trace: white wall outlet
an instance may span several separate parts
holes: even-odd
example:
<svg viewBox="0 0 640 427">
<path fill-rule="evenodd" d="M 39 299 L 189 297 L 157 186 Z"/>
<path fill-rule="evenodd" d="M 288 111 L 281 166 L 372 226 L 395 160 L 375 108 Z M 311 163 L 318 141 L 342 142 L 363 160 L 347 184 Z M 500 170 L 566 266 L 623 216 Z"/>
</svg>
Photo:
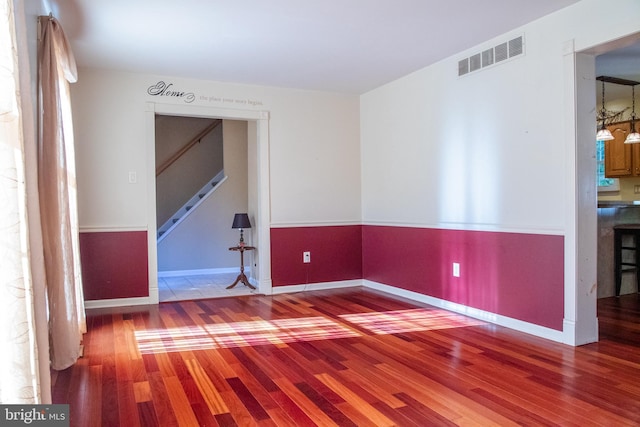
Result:
<svg viewBox="0 0 640 427">
<path fill-rule="evenodd" d="M 305 251 L 304 253 L 303 251 L 303 263 L 310 263 L 310 253 L 309 251 Z"/>
<path fill-rule="evenodd" d="M 137 183 L 137 173 L 134 171 L 130 171 L 128 174 L 128 179 L 129 183 L 133 184 Z"/>
<path fill-rule="evenodd" d="M 454 277 L 460 277 L 460 264 L 454 262 L 453 265 L 453 272 L 452 272 Z"/>
</svg>

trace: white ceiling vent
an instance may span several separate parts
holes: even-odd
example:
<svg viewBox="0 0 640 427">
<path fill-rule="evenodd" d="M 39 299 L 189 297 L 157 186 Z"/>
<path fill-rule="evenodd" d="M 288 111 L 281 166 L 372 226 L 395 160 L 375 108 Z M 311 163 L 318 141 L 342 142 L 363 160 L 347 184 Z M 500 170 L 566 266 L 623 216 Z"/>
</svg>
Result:
<svg viewBox="0 0 640 427">
<path fill-rule="evenodd" d="M 520 36 L 513 39 L 490 48 L 466 58 L 458 61 L 458 76 L 462 76 L 499 63 L 504 61 L 524 54 L 524 37 Z"/>
</svg>

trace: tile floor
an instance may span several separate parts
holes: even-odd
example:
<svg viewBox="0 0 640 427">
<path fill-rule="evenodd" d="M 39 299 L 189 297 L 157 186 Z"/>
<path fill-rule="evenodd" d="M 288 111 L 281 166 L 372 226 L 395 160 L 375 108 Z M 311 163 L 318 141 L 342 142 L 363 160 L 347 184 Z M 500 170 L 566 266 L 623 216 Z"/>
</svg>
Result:
<svg viewBox="0 0 640 427">
<path fill-rule="evenodd" d="M 178 277 L 158 277 L 159 297 L 159 301 L 163 302 L 198 299 L 228 297 L 233 296 L 247 295 L 258 292 L 239 282 L 233 289 L 226 289 L 226 287 L 232 284 L 239 273 L 219 273 L 221 274 L 198 275 L 194 275 Z"/>
</svg>

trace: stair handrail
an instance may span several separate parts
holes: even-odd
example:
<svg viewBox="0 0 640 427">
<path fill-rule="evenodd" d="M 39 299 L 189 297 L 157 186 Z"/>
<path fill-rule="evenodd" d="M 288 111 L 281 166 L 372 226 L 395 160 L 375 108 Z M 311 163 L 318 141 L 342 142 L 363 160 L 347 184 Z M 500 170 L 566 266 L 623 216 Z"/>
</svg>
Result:
<svg viewBox="0 0 640 427">
<path fill-rule="evenodd" d="M 215 129 L 223 120 L 217 119 L 211 124 L 205 128 L 198 134 L 188 142 L 172 156 L 159 166 L 156 169 L 156 177 L 158 176 L 165 170 L 181 157 L 188 151 L 197 143 L 209 133 Z"/>
</svg>

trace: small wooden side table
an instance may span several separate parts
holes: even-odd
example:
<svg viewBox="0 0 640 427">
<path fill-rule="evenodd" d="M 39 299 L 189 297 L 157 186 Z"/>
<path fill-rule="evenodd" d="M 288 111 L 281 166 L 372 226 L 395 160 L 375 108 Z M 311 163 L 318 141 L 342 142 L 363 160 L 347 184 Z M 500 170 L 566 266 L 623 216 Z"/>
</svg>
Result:
<svg viewBox="0 0 640 427">
<path fill-rule="evenodd" d="M 242 246 L 238 246 L 229 248 L 230 251 L 239 251 L 241 260 L 240 265 L 240 273 L 234 282 L 234 283 L 227 287 L 226 289 L 230 289 L 236 286 L 240 282 L 252 289 L 257 289 L 253 285 L 249 283 L 248 279 L 244 273 L 244 264 L 243 255 L 245 251 L 255 250 L 255 247 L 249 246 Z"/>
</svg>

